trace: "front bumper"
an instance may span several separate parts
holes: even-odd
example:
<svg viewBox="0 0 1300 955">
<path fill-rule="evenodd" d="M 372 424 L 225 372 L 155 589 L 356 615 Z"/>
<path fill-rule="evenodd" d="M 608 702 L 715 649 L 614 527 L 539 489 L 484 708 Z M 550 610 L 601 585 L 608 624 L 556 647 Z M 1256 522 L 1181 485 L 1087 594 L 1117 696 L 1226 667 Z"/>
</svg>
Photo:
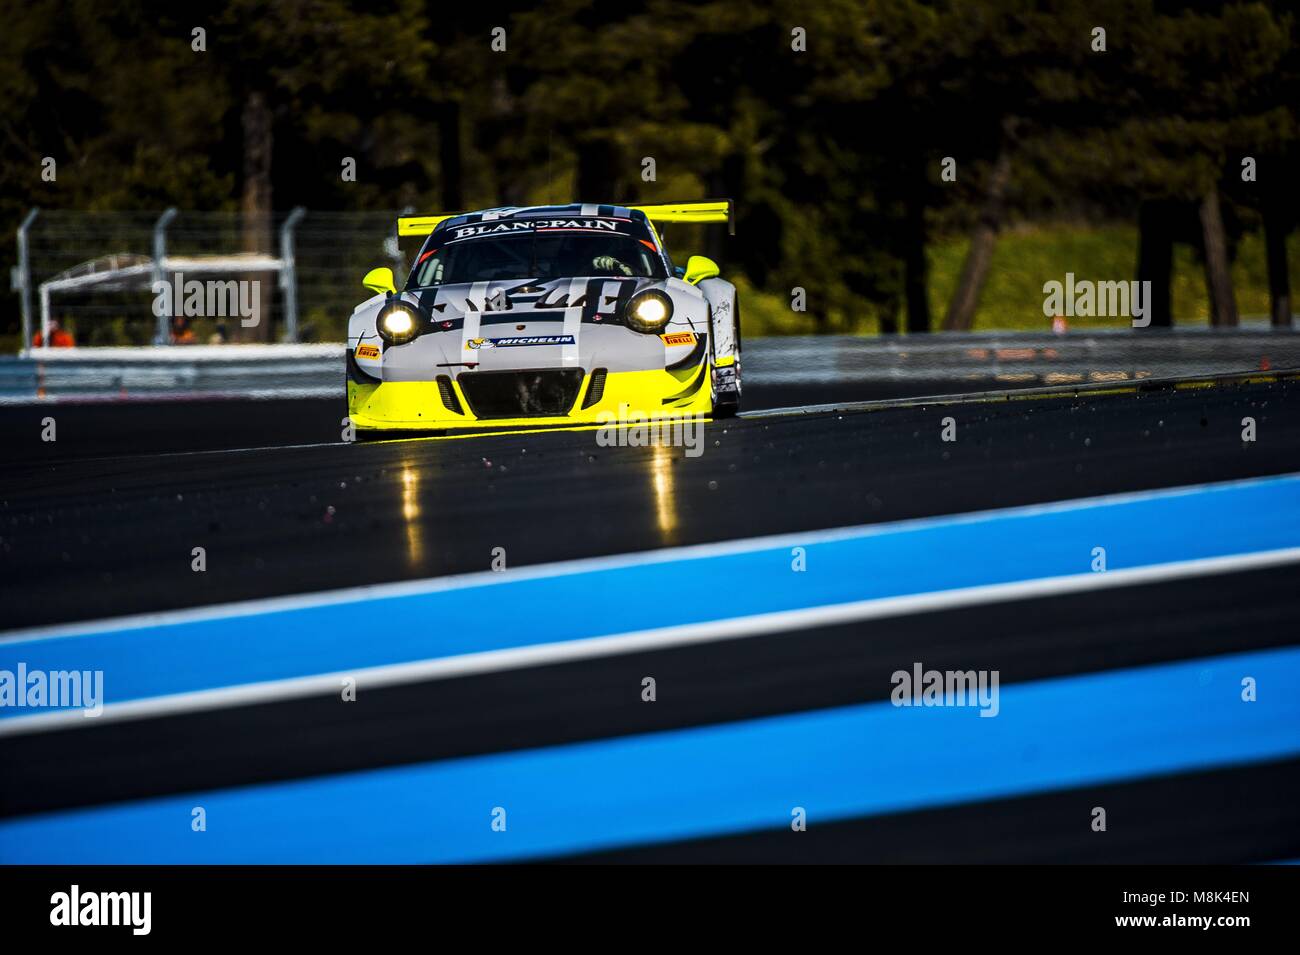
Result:
<svg viewBox="0 0 1300 955">
<path fill-rule="evenodd" d="M 572 404 L 564 413 L 527 413 L 528 402 L 521 402 L 518 415 L 511 416 L 498 401 L 486 412 L 481 390 L 461 381 L 477 372 L 463 372 L 456 376 L 442 376 L 442 381 L 393 381 L 370 384 L 349 380 L 347 386 L 349 418 L 357 430 L 382 431 L 549 427 L 568 425 L 597 425 L 629 420 L 635 421 L 707 415 L 712 411 L 709 362 L 676 370 L 610 371 L 584 370 Z"/>
</svg>

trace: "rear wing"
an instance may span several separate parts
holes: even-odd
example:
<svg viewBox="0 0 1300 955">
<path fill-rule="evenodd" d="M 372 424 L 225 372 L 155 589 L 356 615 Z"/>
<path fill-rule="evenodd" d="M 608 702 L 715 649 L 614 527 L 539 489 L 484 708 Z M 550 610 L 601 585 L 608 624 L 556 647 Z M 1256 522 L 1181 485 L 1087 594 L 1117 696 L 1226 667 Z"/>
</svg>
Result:
<svg viewBox="0 0 1300 955">
<path fill-rule="evenodd" d="M 397 221 L 398 225 L 398 236 L 430 235 L 439 223 L 465 213 L 453 213 L 428 216 L 399 217 Z"/>
<path fill-rule="evenodd" d="M 626 207 L 643 212 L 647 218 L 656 223 L 678 222 L 693 223 L 727 223 L 729 235 L 735 235 L 734 205 L 731 199 L 694 202 L 653 204 L 634 204 Z"/>
<path fill-rule="evenodd" d="M 735 235 L 734 204 L 730 199 L 695 202 L 629 205 L 625 208 L 643 212 L 647 218 L 656 223 L 678 222 L 695 223 L 727 223 L 729 234 Z M 465 214 L 460 212 L 436 215 L 401 217 L 397 219 L 399 236 L 430 235 L 441 222 Z"/>
</svg>

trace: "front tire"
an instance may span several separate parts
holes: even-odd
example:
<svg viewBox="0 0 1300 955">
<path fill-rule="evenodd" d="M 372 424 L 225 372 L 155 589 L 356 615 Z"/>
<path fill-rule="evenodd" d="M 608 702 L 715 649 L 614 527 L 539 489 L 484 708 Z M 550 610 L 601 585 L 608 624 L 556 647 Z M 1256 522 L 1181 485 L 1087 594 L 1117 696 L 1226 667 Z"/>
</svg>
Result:
<svg viewBox="0 0 1300 955">
<path fill-rule="evenodd" d="M 727 418 L 735 416 L 740 411 L 740 394 L 738 390 L 727 389 L 719 391 L 718 382 L 718 371 L 726 372 L 732 369 L 712 369 L 713 387 L 712 401 L 714 418 Z"/>
</svg>

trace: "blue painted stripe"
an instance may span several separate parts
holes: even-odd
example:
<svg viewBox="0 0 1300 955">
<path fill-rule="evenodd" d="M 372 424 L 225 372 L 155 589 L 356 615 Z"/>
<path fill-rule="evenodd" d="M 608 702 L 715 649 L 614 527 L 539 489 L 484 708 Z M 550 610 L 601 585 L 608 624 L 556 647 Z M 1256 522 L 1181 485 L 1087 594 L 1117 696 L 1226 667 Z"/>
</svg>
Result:
<svg viewBox="0 0 1300 955">
<path fill-rule="evenodd" d="M 984 719 L 974 708 L 902 708 L 876 703 L 652 734 L 140 801 L 0 822 L 0 863 L 402 863 L 514 859 L 789 826 L 793 806 L 805 807 L 810 827 L 837 820 L 1300 755 L 1300 648 L 1287 648 L 1013 685 L 1001 689 L 999 716 Z M 1241 701 L 1241 679 L 1249 675 L 1258 681 L 1259 702 Z M 206 810 L 207 831 L 191 832 L 191 809 Z M 491 831 L 493 807 L 506 809 L 506 832 Z M 1078 806 L 1079 826 L 1087 826 L 1091 804 L 1085 795 Z"/>
<path fill-rule="evenodd" d="M 271 609 L 253 615 L 206 617 L 156 624 L 136 622 L 111 631 L 0 641 L 0 669 L 103 670 L 107 703 L 600 636 L 779 611 L 1085 573 L 1089 572 L 1093 547 L 1105 547 L 1110 570 L 1300 546 L 1300 474 L 1281 477 L 891 525 L 880 525 L 806 537 L 807 572 L 792 573 L 790 548 L 799 537 L 745 547 L 635 555 L 613 564 L 578 564 L 541 576 L 478 575 L 453 586 L 432 584 L 429 591 Z M 0 706 L 0 719 L 29 714 L 31 710 Z"/>
</svg>

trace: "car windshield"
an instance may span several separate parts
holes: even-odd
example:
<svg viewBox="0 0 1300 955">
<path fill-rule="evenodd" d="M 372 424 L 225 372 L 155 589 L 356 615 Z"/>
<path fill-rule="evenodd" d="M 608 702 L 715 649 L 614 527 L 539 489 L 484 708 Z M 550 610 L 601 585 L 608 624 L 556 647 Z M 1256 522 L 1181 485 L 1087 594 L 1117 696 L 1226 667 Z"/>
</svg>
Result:
<svg viewBox="0 0 1300 955">
<path fill-rule="evenodd" d="M 549 279 L 575 277 L 665 277 L 662 260 L 648 242 L 628 235 L 571 233 L 544 235 L 530 232 L 526 234 L 476 238 L 451 242 L 445 246 L 426 251 L 412 273 L 408 288 L 420 288 L 446 284 L 519 279 Z"/>
</svg>

